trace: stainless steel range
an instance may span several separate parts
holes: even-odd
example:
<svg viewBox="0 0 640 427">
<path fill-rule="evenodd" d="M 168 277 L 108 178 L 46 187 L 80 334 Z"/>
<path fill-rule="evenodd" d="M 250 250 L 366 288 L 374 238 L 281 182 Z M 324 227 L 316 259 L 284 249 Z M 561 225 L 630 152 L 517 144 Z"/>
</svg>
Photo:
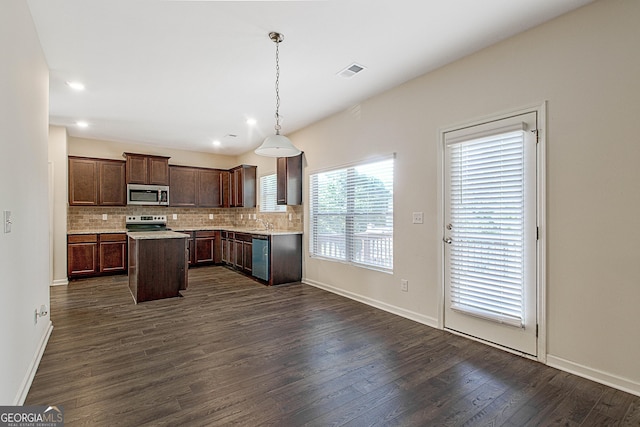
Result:
<svg viewBox="0 0 640 427">
<path fill-rule="evenodd" d="M 125 221 L 127 230 L 132 232 L 137 231 L 166 231 L 171 230 L 166 227 L 167 219 L 166 215 L 134 215 L 132 216 L 127 216 Z"/>
</svg>

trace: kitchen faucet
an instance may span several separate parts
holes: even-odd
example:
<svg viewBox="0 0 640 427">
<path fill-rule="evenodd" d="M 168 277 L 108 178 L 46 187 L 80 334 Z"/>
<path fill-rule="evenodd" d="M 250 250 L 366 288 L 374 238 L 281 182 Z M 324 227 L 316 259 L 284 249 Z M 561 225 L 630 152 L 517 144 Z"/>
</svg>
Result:
<svg viewBox="0 0 640 427">
<path fill-rule="evenodd" d="M 264 220 L 260 218 L 259 218 L 255 220 L 260 223 L 265 227 L 265 230 L 269 230 L 271 225 L 269 222 Z"/>
</svg>

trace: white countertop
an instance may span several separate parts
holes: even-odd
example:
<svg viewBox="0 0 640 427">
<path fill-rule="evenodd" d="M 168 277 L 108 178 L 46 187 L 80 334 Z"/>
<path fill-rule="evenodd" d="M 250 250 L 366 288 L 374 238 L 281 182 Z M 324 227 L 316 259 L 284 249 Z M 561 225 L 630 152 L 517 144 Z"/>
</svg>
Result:
<svg viewBox="0 0 640 427">
<path fill-rule="evenodd" d="M 303 234 L 303 231 L 289 230 L 266 230 L 262 228 L 258 229 L 254 228 L 222 226 L 223 227 L 174 227 L 171 229 L 179 233 L 181 232 L 202 231 L 225 231 L 272 236 L 275 235 L 280 235 Z M 129 232 L 125 229 L 96 229 L 86 230 L 68 230 L 67 235 L 76 234 L 95 234 L 118 233 L 164 233 L 159 231 L 147 232 Z M 169 233 L 174 231 L 165 231 Z"/>
<path fill-rule="evenodd" d="M 142 232 L 127 232 L 127 235 L 131 238 L 135 240 L 158 239 L 165 239 L 186 238 L 190 238 L 191 236 L 187 234 L 170 231 L 146 231 Z"/>
</svg>

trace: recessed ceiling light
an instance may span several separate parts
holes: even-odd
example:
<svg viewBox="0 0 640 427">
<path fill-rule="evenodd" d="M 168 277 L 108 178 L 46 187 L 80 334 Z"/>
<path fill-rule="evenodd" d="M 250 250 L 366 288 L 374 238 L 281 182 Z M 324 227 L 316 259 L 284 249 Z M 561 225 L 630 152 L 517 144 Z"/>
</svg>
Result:
<svg viewBox="0 0 640 427">
<path fill-rule="evenodd" d="M 250 118 L 246 120 L 247 125 L 252 126 L 253 126 L 258 122 L 255 119 L 251 118 Z"/>
<path fill-rule="evenodd" d="M 83 128 L 87 128 L 89 126 L 88 122 L 84 121 L 77 121 L 76 124 L 78 127 Z"/>
<path fill-rule="evenodd" d="M 218 140 L 215 140 L 212 142 L 213 146 L 219 147 L 221 144 L 222 143 Z"/>
<path fill-rule="evenodd" d="M 66 84 L 71 88 L 78 91 L 81 91 L 85 89 L 85 87 L 83 83 L 75 81 L 67 81 Z"/>
</svg>

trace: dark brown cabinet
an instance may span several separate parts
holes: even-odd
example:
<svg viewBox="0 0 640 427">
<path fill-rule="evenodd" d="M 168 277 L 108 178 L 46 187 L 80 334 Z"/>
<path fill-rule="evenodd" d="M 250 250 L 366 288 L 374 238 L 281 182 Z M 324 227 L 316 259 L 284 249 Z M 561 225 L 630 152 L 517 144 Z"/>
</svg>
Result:
<svg viewBox="0 0 640 427">
<path fill-rule="evenodd" d="M 249 165 L 242 165 L 230 170 L 230 207 L 239 207 L 252 208 L 256 206 L 256 173 L 257 167 Z"/>
<path fill-rule="evenodd" d="M 167 238 L 139 238 L 130 234 L 128 240 L 129 254 L 128 258 L 129 274 L 129 288 L 136 303 L 153 300 L 180 296 L 179 291 L 187 289 L 188 285 L 187 250 L 188 237 L 184 236 Z"/>
<path fill-rule="evenodd" d="M 221 256 L 220 261 L 237 269 L 246 273 L 251 274 L 252 268 L 252 234 L 223 231 L 221 233 Z"/>
<path fill-rule="evenodd" d="M 277 205 L 298 205 L 302 204 L 302 154 L 294 157 L 283 157 L 277 158 Z"/>
<path fill-rule="evenodd" d="M 76 206 L 126 206 L 125 162 L 116 160 L 88 158 L 68 156 L 69 205 Z"/>
<path fill-rule="evenodd" d="M 202 264 L 221 263 L 220 231 L 195 231 L 195 264 Z"/>
<path fill-rule="evenodd" d="M 98 168 L 99 172 L 98 177 L 98 205 L 103 206 L 122 206 L 126 205 L 125 167 L 125 162 L 102 160 L 98 162 Z"/>
<path fill-rule="evenodd" d="M 128 184 L 169 185 L 169 168 L 168 161 L 169 157 L 148 155 L 132 153 L 124 153 L 123 155 L 126 159 L 126 183 Z"/>
<path fill-rule="evenodd" d="M 197 193 L 198 207 L 222 207 L 222 171 L 214 169 L 198 169 L 197 174 L 197 186 L 198 190 Z"/>
<path fill-rule="evenodd" d="M 112 273 L 125 273 L 127 270 L 127 242 L 125 233 L 105 233 L 103 234 L 78 234 L 68 235 L 67 255 L 68 271 L 68 277 L 73 278 L 91 276 Z"/>
<path fill-rule="evenodd" d="M 170 166 L 170 205 L 178 207 L 222 207 L 223 203 L 222 184 L 223 186 L 222 177 L 223 171 L 215 169 L 197 168 L 181 166 Z"/>
<path fill-rule="evenodd" d="M 200 230 L 202 231 L 177 231 L 181 233 L 188 234 L 188 262 L 189 266 L 205 265 L 214 264 L 218 264 L 222 262 L 222 252 L 221 235 L 220 231 Z"/>
<path fill-rule="evenodd" d="M 88 276 L 97 274 L 99 270 L 98 257 L 98 234 L 83 234 L 81 235 L 69 235 L 67 249 L 68 277 L 70 278 L 75 277 Z"/>
<path fill-rule="evenodd" d="M 127 268 L 127 238 L 125 233 L 107 233 L 99 235 L 99 272 L 103 273 L 126 272 Z"/>
<path fill-rule="evenodd" d="M 269 236 L 269 278 L 268 285 L 275 285 L 300 281 L 302 277 L 302 234 L 277 234 Z"/>
<path fill-rule="evenodd" d="M 170 178 L 170 205 L 177 207 L 197 207 L 197 169 L 189 167 L 179 166 L 170 166 L 169 170 Z"/>
</svg>

